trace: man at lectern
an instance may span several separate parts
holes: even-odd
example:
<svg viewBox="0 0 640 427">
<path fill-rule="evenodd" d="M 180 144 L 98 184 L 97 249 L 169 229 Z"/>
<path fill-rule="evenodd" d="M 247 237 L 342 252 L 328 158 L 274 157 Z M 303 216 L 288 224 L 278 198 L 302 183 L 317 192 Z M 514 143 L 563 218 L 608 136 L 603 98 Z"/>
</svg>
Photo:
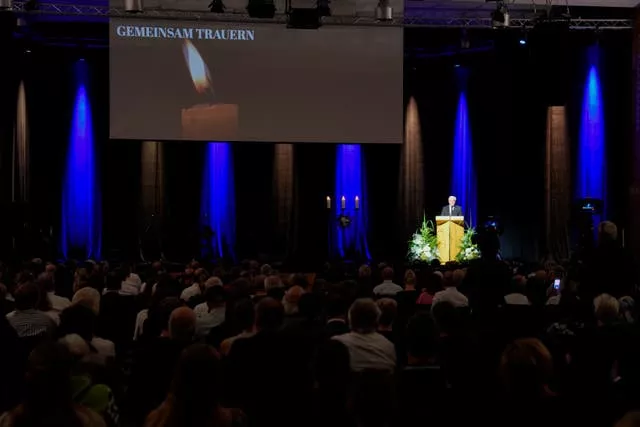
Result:
<svg viewBox="0 0 640 427">
<path fill-rule="evenodd" d="M 448 201 L 448 205 L 444 206 L 441 213 L 441 216 L 451 216 L 449 217 L 458 216 L 463 216 L 462 208 L 460 206 L 456 205 L 456 200 L 457 200 L 455 196 L 449 196 Z"/>
</svg>

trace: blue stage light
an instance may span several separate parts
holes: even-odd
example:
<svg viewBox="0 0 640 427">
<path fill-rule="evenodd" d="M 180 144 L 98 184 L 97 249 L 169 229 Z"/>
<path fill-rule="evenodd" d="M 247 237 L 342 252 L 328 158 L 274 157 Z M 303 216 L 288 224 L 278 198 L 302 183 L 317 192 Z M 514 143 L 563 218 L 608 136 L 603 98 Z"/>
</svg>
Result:
<svg viewBox="0 0 640 427">
<path fill-rule="evenodd" d="M 76 90 L 67 160 L 62 192 L 61 251 L 64 257 L 74 256 L 97 259 L 101 257 L 102 233 L 100 188 L 97 182 L 93 132 L 90 102 L 86 87 L 88 80 L 88 68 L 85 62 L 79 60 L 75 65 Z"/>
<path fill-rule="evenodd" d="M 451 194 L 457 197 L 458 203 L 462 206 L 466 222 L 473 226 L 477 218 L 477 190 L 475 172 L 473 161 L 471 130 L 466 96 L 464 91 L 461 91 L 459 98 L 455 126 L 452 177 L 452 187 Z"/>
<path fill-rule="evenodd" d="M 209 142 L 206 146 L 201 202 L 201 224 L 211 234 L 205 238 L 202 250 L 203 257 L 224 258 L 235 258 L 236 223 L 235 218 L 235 193 L 233 159 L 230 144 L 223 142 Z"/>
<path fill-rule="evenodd" d="M 583 92 L 579 138 L 577 197 L 581 199 L 589 198 L 603 200 L 603 216 L 606 211 L 606 177 L 605 128 L 601 86 L 598 72 L 599 60 L 599 47 L 595 46 L 589 49 L 589 68 Z"/>
<path fill-rule="evenodd" d="M 527 41 L 524 39 L 520 39 L 519 42 L 519 44 L 523 46 L 527 44 Z"/>
<path fill-rule="evenodd" d="M 335 185 L 335 193 L 333 209 L 337 219 L 344 215 L 349 220 L 332 221 L 331 240 L 331 246 L 335 256 L 343 258 L 354 255 L 360 258 L 371 259 L 367 242 L 368 220 L 368 201 L 366 195 L 366 178 L 360 145 L 352 144 L 337 145 L 336 160 Z M 341 200 L 345 196 L 345 209 L 342 209 Z M 358 197 L 358 209 L 356 209 L 356 197 Z"/>
</svg>

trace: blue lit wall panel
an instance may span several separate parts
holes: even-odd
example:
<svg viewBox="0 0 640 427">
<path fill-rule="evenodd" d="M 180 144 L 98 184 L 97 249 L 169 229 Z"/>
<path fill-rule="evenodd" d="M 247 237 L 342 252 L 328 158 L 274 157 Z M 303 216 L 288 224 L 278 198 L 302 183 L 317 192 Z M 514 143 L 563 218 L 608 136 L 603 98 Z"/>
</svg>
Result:
<svg viewBox="0 0 640 427">
<path fill-rule="evenodd" d="M 336 152 L 335 192 L 332 206 L 334 214 L 330 238 L 333 255 L 343 258 L 354 257 L 371 259 L 367 242 L 368 220 L 368 201 L 366 195 L 366 178 L 360 144 L 342 144 L 337 146 Z M 336 219 L 341 215 L 348 216 L 351 220 L 350 226 L 342 227 Z M 356 210 L 355 201 L 356 195 L 359 199 L 359 208 Z M 342 209 L 341 200 L 345 196 L 345 209 Z"/>
</svg>

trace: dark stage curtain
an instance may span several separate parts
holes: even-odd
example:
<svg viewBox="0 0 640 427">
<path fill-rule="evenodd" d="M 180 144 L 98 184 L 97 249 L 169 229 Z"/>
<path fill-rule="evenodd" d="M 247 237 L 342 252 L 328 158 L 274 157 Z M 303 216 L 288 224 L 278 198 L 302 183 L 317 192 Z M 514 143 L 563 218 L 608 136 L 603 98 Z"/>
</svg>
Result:
<svg viewBox="0 0 640 427">
<path fill-rule="evenodd" d="M 546 256 L 550 259 L 558 262 L 568 259 L 570 250 L 569 227 L 571 199 L 570 148 L 570 142 L 568 138 L 566 110 L 562 105 L 548 108 L 547 121 L 546 156 L 545 169 L 546 173 L 545 182 L 545 206 Z"/>
</svg>

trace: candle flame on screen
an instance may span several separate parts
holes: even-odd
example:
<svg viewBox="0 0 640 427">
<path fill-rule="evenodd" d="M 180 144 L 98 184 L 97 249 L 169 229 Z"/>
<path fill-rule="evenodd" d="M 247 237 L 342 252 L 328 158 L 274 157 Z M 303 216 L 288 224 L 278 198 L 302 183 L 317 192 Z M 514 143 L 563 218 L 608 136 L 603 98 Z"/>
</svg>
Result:
<svg viewBox="0 0 640 427">
<path fill-rule="evenodd" d="M 195 88 L 199 93 L 203 93 L 207 91 L 213 91 L 209 70 L 202 57 L 195 46 L 188 40 L 184 40 L 183 51 Z"/>
</svg>

